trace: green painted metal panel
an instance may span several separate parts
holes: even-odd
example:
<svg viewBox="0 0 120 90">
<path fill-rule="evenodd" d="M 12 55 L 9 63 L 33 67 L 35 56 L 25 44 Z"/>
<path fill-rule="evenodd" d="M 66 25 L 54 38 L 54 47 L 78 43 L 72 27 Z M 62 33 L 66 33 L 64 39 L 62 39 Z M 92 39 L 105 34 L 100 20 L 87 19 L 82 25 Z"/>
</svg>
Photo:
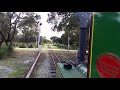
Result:
<svg viewBox="0 0 120 90">
<path fill-rule="evenodd" d="M 92 53 L 92 57 L 91 61 L 92 59 L 91 66 L 91 78 L 99 78 L 101 77 L 98 72 L 97 69 L 96 65 L 96 61 L 101 54 L 107 53 L 111 53 L 119 57 L 120 57 L 120 13 L 116 12 L 96 12 L 98 13 L 94 15 L 94 23 L 93 38 Z"/>
<path fill-rule="evenodd" d="M 59 79 L 59 77 L 62 78 L 62 77 L 65 78 L 85 78 L 85 76 L 74 67 L 71 68 L 73 69 L 68 70 L 64 68 L 62 63 L 57 63 L 58 68 L 57 69 L 57 73 L 60 73 L 56 75 Z M 60 74 L 60 75 L 59 76 L 59 74 Z"/>
<path fill-rule="evenodd" d="M 56 78 L 64 78 L 59 68 L 59 65 L 57 65 L 56 70 Z"/>
</svg>

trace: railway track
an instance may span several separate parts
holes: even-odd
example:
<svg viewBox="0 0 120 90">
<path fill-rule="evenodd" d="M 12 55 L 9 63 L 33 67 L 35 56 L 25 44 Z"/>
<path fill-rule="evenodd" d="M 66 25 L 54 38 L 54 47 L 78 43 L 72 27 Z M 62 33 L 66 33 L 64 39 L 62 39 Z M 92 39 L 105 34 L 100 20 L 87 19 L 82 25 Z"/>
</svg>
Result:
<svg viewBox="0 0 120 90">
<path fill-rule="evenodd" d="M 39 52 L 39 53 L 31 67 L 25 78 L 30 78 L 31 75 L 33 71 L 38 60 L 42 52 Z"/>
<path fill-rule="evenodd" d="M 51 66 L 51 69 L 52 77 L 55 77 L 56 73 L 56 69 L 57 63 L 60 63 L 61 62 L 57 55 L 52 51 L 54 50 L 50 50 L 48 51 L 50 58 L 51 56 L 51 64 L 50 62 Z M 39 57 L 41 56 L 41 51 L 36 58 L 34 62 L 28 72 L 25 78 L 30 78 L 31 77 L 34 70 L 37 62 L 38 62 Z M 52 49 L 50 48 L 52 47 L 48 46 L 49 49 Z"/>
<path fill-rule="evenodd" d="M 48 44 L 48 48 L 50 49 L 49 51 L 49 55 L 51 58 L 51 69 L 52 77 L 54 77 L 55 79 L 56 75 L 56 71 L 57 63 L 60 63 L 61 61 L 58 57 L 53 51 L 54 50 L 51 50 L 51 48 Z"/>
<path fill-rule="evenodd" d="M 61 62 L 63 61 L 59 59 L 57 55 L 53 52 L 53 50 L 49 50 L 50 54 L 51 57 L 55 66 L 56 66 L 56 64 Z M 76 66 L 75 62 L 73 61 L 75 60 L 70 60 L 70 64 L 73 64 L 71 65 Z M 48 44 L 48 48 L 49 48 L 52 49 L 51 48 Z M 62 57 L 61 54 L 60 57 Z"/>
<path fill-rule="evenodd" d="M 54 52 L 48 44 L 49 51 L 48 49 L 48 53 L 51 59 L 49 60 L 51 60 L 50 63 L 51 67 L 49 68 L 51 69 L 50 73 L 51 73 L 53 78 L 55 78 L 56 74 L 56 71 L 57 63 L 61 63 L 62 62 L 61 58 L 60 60 L 58 56 L 62 56 L 60 55 L 58 55 L 55 53 Z M 37 63 L 40 56 L 41 56 L 41 51 L 36 58 L 34 62 L 29 70 L 29 71 L 26 76 L 25 78 L 29 78 L 33 75 L 32 74 L 34 71 L 36 64 Z M 73 65 L 75 65 L 75 64 L 72 60 L 69 62 Z"/>
<path fill-rule="evenodd" d="M 48 48 L 51 50 L 49 50 L 49 54 L 52 60 L 51 65 L 51 74 L 52 72 L 54 76 L 52 77 L 55 77 L 56 71 L 57 63 L 60 63 L 64 61 L 60 59 L 59 58 L 58 56 L 62 56 L 60 55 L 57 56 L 56 52 L 55 54 L 54 52 L 48 44 Z M 68 62 L 74 66 L 76 66 L 76 63 L 72 60 L 71 60 Z"/>
</svg>

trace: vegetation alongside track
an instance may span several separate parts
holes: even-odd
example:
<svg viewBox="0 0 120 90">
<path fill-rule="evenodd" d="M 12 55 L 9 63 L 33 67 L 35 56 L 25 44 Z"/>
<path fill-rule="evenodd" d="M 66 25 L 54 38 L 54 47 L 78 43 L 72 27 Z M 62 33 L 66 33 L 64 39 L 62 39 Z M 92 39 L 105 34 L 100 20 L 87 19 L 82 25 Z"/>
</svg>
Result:
<svg viewBox="0 0 120 90">
<path fill-rule="evenodd" d="M 33 50 L 28 50 L 30 49 L 26 50 L 20 49 L 22 50 L 18 49 L 15 49 L 15 50 L 12 54 L 11 56 L 4 58 L 3 57 L 0 61 L 0 77 L 5 78 L 5 77 L 12 78 L 24 78 L 27 73 L 27 72 L 32 64 L 38 53 L 37 51 Z"/>
</svg>

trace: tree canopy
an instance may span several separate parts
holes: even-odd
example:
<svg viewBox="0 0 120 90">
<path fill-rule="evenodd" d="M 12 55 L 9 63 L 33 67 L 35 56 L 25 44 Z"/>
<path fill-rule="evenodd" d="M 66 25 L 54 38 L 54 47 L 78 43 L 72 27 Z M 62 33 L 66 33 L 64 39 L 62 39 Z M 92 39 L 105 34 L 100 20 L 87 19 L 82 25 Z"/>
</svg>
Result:
<svg viewBox="0 0 120 90">
<path fill-rule="evenodd" d="M 67 38 L 70 37 L 70 42 L 71 46 L 73 44 L 75 44 L 77 47 L 79 43 L 79 25 L 80 27 L 79 23 L 79 19 L 75 12 L 50 12 L 50 14 L 48 14 L 48 17 L 47 22 L 53 25 L 52 30 L 55 31 L 59 31 L 57 32 L 64 31 L 66 32 L 61 36 L 61 39 L 63 44 L 67 44 L 67 40 L 68 42 Z"/>
<path fill-rule="evenodd" d="M 9 41 L 11 43 L 17 33 L 21 31 L 23 34 L 23 36 L 27 36 L 27 34 L 29 38 L 30 38 L 36 35 L 37 34 L 38 22 L 41 18 L 40 15 L 38 15 L 32 12 L 0 12 L 0 41 L 5 41 L 5 42 L 7 46 Z M 1 43 L 0 45 L 1 47 Z"/>
</svg>

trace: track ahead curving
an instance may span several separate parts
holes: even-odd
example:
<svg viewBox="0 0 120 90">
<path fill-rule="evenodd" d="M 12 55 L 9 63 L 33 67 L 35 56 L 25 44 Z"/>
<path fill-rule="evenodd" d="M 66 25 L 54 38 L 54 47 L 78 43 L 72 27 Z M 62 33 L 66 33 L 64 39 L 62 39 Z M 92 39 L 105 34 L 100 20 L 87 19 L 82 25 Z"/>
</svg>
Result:
<svg viewBox="0 0 120 90">
<path fill-rule="evenodd" d="M 59 63 L 63 60 L 63 56 L 62 58 L 61 53 L 57 53 L 53 51 L 49 45 L 48 46 L 48 50 L 44 51 L 44 49 L 41 54 L 38 59 L 38 60 L 35 65 L 29 78 L 55 78 L 56 76 L 56 67 L 57 63 Z"/>
</svg>

